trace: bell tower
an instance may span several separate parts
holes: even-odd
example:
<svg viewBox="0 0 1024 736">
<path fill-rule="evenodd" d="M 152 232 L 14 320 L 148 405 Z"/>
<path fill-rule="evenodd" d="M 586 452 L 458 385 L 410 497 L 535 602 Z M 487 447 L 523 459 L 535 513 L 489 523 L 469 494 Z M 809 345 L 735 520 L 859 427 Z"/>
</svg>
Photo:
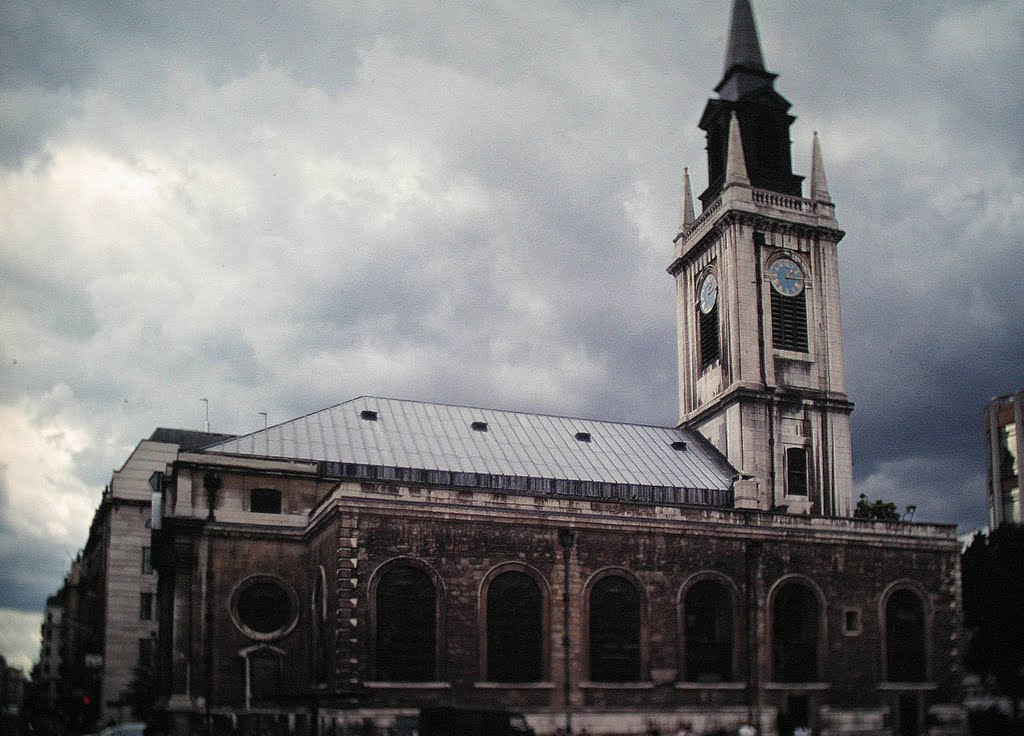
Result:
<svg viewBox="0 0 1024 736">
<path fill-rule="evenodd" d="M 679 361 L 680 425 L 703 433 L 743 474 L 736 486 L 736 507 L 845 517 L 852 513 L 852 460 L 849 416 L 854 406 L 846 397 L 840 312 L 837 246 L 844 233 L 839 229 L 825 174 L 820 143 L 815 133 L 808 196 L 803 196 L 803 178 L 792 172 L 789 102 L 774 89 L 775 75 L 766 70 L 750 0 L 734 0 L 724 74 L 699 123 L 707 138 L 708 187 L 700 196 L 702 213 L 695 213 L 688 172 L 684 173 L 682 218 L 669 271 L 676 281 Z"/>
</svg>

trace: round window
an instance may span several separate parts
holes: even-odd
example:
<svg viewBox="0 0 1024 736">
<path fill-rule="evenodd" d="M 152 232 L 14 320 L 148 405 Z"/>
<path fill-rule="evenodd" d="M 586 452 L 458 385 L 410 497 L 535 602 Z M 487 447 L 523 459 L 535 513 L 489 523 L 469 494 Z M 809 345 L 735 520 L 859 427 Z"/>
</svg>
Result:
<svg viewBox="0 0 1024 736">
<path fill-rule="evenodd" d="M 245 580 L 237 589 L 233 598 L 232 613 L 237 625 L 249 637 L 259 639 L 274 639 L 285 635 L 293 628 L 297 621 L 297 603 L 295 593 L 279 579 L 267 576 L 254 576 Z"/>
</svg>

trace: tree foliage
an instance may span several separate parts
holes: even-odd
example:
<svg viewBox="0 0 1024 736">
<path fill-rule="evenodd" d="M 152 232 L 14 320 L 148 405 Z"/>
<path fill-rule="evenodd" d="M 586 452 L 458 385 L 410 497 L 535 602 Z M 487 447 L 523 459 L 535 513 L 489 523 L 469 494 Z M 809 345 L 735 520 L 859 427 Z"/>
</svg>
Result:
<svg viewBox="0 0 1024 736">
<path fill-rule="evenodd" d="M 979 533 L 962 555 L 962 580 L 964 619 L 969 638 L 965 662 L 968 669 L 995 685 L 1001 693 L 1018 702 L 1024 695 L 1024 560 L 1024 527 L 1011 524 L 999 527 L 988 536 Z"/>
<path fill-rule="evenodd" d="M 886 502 L 881 499 L 873 501 L 869 500 L 866 495 L 861 493 L 854 514 L 855 518 L 860 518 L 873 520 L 894 521 L 899 521 L 901 517 L 897 510 L 896 504 L 891 502 Z"/>
</svg>

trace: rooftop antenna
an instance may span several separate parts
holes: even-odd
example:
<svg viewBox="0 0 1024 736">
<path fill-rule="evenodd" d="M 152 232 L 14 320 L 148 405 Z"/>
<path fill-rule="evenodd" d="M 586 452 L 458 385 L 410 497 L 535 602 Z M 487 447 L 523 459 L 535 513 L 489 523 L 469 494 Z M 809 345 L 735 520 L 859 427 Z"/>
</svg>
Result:
<svg viewBox="0 0 1024 736">
<path fill-rule="evenodd" d="M 209 411 L 209 400 L 206 398 L 199 398 L 205 405 L 205 420 L 204 430 L 207 434 L 210 432 Z"/>
<path fill-rule="evenodd" d="M 266 429 L 268 425 L 268 413 L 266 411 L 262 411 L 257 413 L 262 416 L 264 421 L 264 429 Z"/>
</svg>

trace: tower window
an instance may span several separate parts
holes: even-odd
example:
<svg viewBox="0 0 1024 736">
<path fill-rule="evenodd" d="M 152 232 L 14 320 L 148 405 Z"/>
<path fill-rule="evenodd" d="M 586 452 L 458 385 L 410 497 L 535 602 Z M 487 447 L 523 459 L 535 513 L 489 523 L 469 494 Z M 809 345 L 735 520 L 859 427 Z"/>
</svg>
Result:
<svg viewBox="0 0 1024 736">
<path fill-rule="evenodd" d="M 720 347 L 718 309 L 717 303 L 708 313 L 700 311 L 699 318 L 700 363 L 702 371 L 720 358 Z"/>
<path fill-rule="evenodd" d="M 805 447 L 791 447 L 786 449 L 786 491 L 788 495 L 801 496 L 806 496 L 808 491 L 807 470 L 807 451 Z"/>
<path fill-rule="evenodd" d="M 717 277 L 714 271 L 710 271 L 702 278 L 698 291 L 698 325 L 701 371 L 720 358 L 719 316 L 718 299 L 719 287 Z"/>
<path fill-rule="evenodd" d="M 772 338 L 773 348 L 806 353 L 808 349 L 807 313 L 806 306 L 806 291 L 801 291 L 794 296 L 785 296 L 771 289 Z"/>
</svg>

